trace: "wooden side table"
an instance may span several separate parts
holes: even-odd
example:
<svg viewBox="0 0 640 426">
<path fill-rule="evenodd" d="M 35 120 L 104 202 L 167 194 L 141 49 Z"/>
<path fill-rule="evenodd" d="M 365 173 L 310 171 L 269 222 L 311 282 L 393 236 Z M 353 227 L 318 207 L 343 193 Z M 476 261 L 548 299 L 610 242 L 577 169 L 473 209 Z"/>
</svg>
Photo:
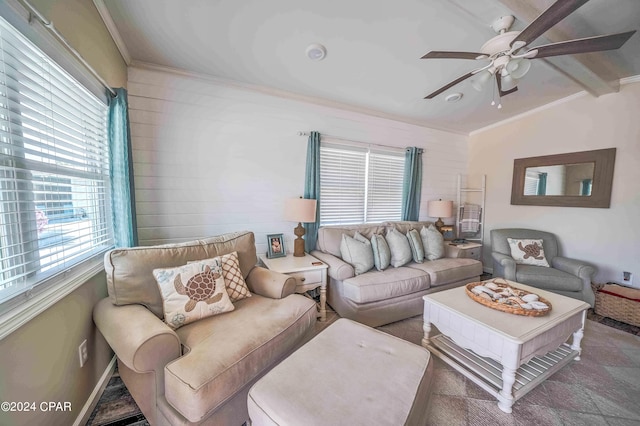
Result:
<svg viewBox="0 0 640 426">
<path fill-rule="evenodd" d="M 448 244 L 456 247 L 459 251 L 459 258 L 468 258 L 477 260 L 481 260 L 481 254 L 482 244 L 473 242 L 469 242 L 462 244 L 454 244 L 450 242 Z"/>
<path fill-rule="evenodd" d="M 322 322 L 326 321 L 326 298 L 327 272 L 328 266 L 316 258 L 306 253 L 304 257 L 295 257 L 290 253 L 283 257 L 269 259 L 266 255 L 260 255 L 260 259 L 267 269 L 289 275 L 296 279 L 296 293 L 301 294 L 305 294 L 309 291 L 320 287 L 320 293 L 319 316 Z"/>
</svg>

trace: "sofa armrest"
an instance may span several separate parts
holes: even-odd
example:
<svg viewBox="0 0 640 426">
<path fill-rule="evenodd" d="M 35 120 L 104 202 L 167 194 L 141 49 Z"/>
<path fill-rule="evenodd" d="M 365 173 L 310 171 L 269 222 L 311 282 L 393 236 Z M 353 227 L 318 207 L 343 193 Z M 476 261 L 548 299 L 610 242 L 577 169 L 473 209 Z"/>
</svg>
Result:
<svg viewBox="0 0 640 426">
<path fill-rule="evenodd" d="M 504 277 L 505 279 L 514 280 L 516 279 L 516 264 L 515 260 L 511 257 L 507 255 L 497 252 L 492 252 L 492 257 L 494 261 L 494 267 L 493 276 Z"/>
<path fill-rule="evenodd" d="M 311 255 L 317 258 L 328 265 L 328 275 L 332 278 L 336 280 L 341 281 L 355 276 L 355 270 L 353 266 L 346 262 L 330 254 L 326 253 L 317 250 L 311 251 Z"/>
<path fill-rule="evenodd" d="M 148 309 L 141 305 L 115 306 L 108 297 L 97 303 L 93 311 L 93 317 L 95 324 L 117 356 L 119 360 L 132 370 L 141 373 L 154 371 L 161 377 L 167 363 L 181 356 L 181 345 L 180 340 L 176 333 L 166 324 Z"/>
<path fill-rule="evenodd" d="M 579 277 L 584 280 L 589 286 L 592 276 L 596 273 L 596 269 L 591 265 L 585 262 L 560 256 L 556 256 L 556 257 L 552 259 L 552 267 L 561 271 L 566 272 Z"/>
<path fill-rule="evenodd" d="M 444 246 L 445 250 L 445 257 L 448 258 L 459 258 L 460 256 L 460 249 L 456 246 L 454 246 L 445 242 Z"/>
<path fill-rule="evenodd" d="M 246 282 L 251 292 L 273 299 L 280 299 L 295 293 L 296 281 L 294 277 L 267 269 L 256 265 L 250 272 L 246 279 Z"/>
</svg>

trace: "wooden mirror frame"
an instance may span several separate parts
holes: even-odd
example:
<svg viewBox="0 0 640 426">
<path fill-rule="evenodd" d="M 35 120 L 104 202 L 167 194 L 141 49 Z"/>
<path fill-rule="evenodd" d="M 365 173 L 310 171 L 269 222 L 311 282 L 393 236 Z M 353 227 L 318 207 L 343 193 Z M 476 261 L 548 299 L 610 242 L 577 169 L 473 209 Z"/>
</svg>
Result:
<svg viewBox="0 0 640 426">
<path fill-rule="evenodd" d="M 511 201 L 511 205 L 528 205 L 574 207 L 609 208 L 616 152 L 616 148 L 605 149 L 517 159 L 514 162 Z M 529 195 L 523 195 L 526 168 L 530 167 L 588 163 L 594 163 L 594 171 L 591 196 Z"/>
</svg>

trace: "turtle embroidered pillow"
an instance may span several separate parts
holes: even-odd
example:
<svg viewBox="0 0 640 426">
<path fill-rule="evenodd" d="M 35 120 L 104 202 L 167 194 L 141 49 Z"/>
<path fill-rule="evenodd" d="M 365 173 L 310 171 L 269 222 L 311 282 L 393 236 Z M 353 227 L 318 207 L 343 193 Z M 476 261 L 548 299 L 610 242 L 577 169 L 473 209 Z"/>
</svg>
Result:
<svg viewBox="0 0 640 426">
<path fill-rule="evenodd" d="M 511 256 L 517 264 L 531 265 L 536 266 L 551 267 L 545 257 L 543 246 L 543 239 L 521 239 L 507 238 L 511 252 Z"/>
<path fill-rule="evenodd" d="M 153 270 L 153 274 L 158 284 L 163 301 L 164 319 L 171 328 L 175 329 L 203 318 L 234 310 L 234 306 L 226 292 L 222 269 L 218 266 L 212 267 L 202 263 L 189 263 L 189 264 L 174 268 L 160 269 Z"/>
<path fill-rule="evenodd" d="M 240 270 L 237 252 L 235 252 L 216 257 L 187 263 L 202 263 L 208 265 L 212 268 L 218 266 L 222 269 L 222 273 L 225 283 L 226 289 L 231 301 L 234 302 L 251 296 L 251 294 Z"/>
</svg>

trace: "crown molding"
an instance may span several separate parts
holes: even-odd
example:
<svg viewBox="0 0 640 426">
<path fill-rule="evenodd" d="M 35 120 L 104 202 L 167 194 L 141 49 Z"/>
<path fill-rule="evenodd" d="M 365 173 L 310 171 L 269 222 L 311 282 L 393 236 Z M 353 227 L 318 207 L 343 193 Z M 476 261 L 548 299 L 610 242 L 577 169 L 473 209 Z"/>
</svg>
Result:
<svg viewBox="0 0 640 426">
<path fill-rule="evenodd" d="M 288 91 L 229 79 L 222 78 L 203 73 L 199 73 L 185 70 L 136 60 L 132 60 L 130 66 L 137 68 L 168 73 L 211 82 L 218 85 L 254 92 L 295 101 L 302 102 L 324 107 L 331 108 L 393 121 L 416 126 L 435 131 L 464 136 L 467 137 L 469 133 L 444 128 L 440 128 L 418 120 L 414 120 L 404 117 L 386 113 L 376 110 L 352 105 L 336 101 L 329 100 L 325 98 L 303 95 Z"/>
<path fill-rule="evenodd" d="M 640 75 L 636 75 L 636 76 L 625 77 L 625 78 L 620 79 L 620 85 L 622 85 L 636 83 L 640 82 Z"/>
<path fill-rule="evenodd" d="M 123 59 L 127 65 L 131 65 L 132 61 L 131 55 L 129 53 L 125 43 L 118 30 L 104 2 L 104 0 L 92 0 L 101 17 L 105 25 L 117 47 Z"/>
</svg>

